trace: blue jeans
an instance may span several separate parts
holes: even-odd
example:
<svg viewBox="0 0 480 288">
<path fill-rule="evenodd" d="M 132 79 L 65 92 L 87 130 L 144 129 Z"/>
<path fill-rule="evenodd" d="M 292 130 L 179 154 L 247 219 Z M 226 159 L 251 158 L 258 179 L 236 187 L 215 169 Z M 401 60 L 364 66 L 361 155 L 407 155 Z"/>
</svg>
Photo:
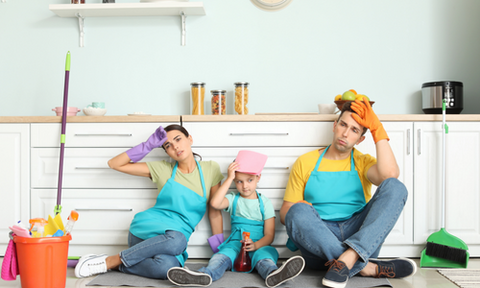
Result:
<svg viewBox="0 0 480 288">
<path fill-rule="evenodd" d="M 374 258 L 378 257 L 382 244 L 394 226 L 402 211 L 406 201 L 408 192 L 404 184 L 394 178 L 389 178 L 382 182 L 371 199 L 362 211 L 354 215 L 349 219 L 341 222 L 323 220 L 312 206 L 302 203 L 293 204 L 285 216 L 285 224 L 288 236 L 299 249 L 306 262 L 307 266 L 313 269 L 322 269 L 327 261 L 337 258 L 349 248 L 355 250 L 360 257 L 350 271 L 350 277 L 354 276 L 366 266 L 369 258 Z"/>
<path fill-rule="evenodd" d="M 123 264 L 119 265 L 119 270 L 124 273 L 133 274 L 150 278 L 161 279 L 167 279 L 167 271 L 173 267 L 180 267 L 180 263 L 174 255 L 181 255 L 186 248 L 187 242 L 185 237 L 181 232 L 168 230 L 165 234 L 156 236 L 145 240 L 139 238 L 130 233 L 128 239 L 128 244 L 130 248 L 120 252 L 120 257 Z"/>
<path fill-rule="evenodd" d="M 221 278 L 227 270 L 232 270 L 232 262 L 230 258 L 224 254 L 216 253 L 212 257 L 209 261 L 207 267 L 203 267 L 198 270 L 198 272 L 206 273 L 212 277 L 212 281 L 215 281 Z M 274 262 L 270 259 L 260 259 L 255 266 L 255 268 L 260 276 L 264 279 L 272 272 L 278 268 Z"/>
</svg>

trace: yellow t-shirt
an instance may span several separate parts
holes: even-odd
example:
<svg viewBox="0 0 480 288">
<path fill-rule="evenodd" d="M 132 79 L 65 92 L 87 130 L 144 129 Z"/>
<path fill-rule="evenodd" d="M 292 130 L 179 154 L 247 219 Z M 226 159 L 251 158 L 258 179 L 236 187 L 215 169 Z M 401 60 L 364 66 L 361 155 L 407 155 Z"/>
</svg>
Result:
<svg viewBox="0 0 480 288">
<path fill-rule="evenodd" d="M 321 148 L 307 153 L 299 157 L 294 164 L 291 171 L 285 193 L 284 197 L 284 201 L 292 202 L 295 203 L 304 199 L 304 190 L 311 173 L 314 169 L 317 162 L 321 154 L 325 148 Z M 357 170 L 364 192 L 366 203 L 371 199 L 371 187 L 372 183 L 368 180 L 367 175 L 368 170 L 376 163 L 376 159 L 372 156 L 368 154 L 363 154 L 354 148 L 354 157 L 355 169 Z M 334 172 L 337 171 L 351 171 L 351 161 L 350 156 L 342 160 L 331 160 L 324 157 L 320 163 L 318 171 Z"/>
</svg>

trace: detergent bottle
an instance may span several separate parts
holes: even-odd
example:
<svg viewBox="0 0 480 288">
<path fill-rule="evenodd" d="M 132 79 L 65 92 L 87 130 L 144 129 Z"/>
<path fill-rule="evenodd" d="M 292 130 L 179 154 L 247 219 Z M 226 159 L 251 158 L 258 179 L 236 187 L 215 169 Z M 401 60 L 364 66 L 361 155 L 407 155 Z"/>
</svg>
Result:
<svg viewBox="0 0 480 288">
<path fill-rule="evenodd" d="M 65 235 L 66 235 L 70 234 L 73 229 L 74 224 L 75 224 L 78 219 L 79 213 L 74 210 L 72 210 L 68 218 L 67 217 L 68 222 L 65 227 Z"/>
<path fill-rule="evenodd" d="M 251 238 L 250 237 L 250 233 L 248 232 L 243 232 L 243 241 L 240 253 L 237 256 L 234 262 L 234 267 L 235 271 L 242 272 L 247 272 L 251 270 L 251 260 L 250 256 L 246 250 L 246 240 Z"/>
</svg>

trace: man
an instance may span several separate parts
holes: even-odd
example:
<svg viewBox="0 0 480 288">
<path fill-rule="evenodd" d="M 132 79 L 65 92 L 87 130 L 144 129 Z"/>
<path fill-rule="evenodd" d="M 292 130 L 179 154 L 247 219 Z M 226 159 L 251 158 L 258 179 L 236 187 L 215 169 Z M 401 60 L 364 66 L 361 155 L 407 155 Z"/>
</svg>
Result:
<svg viewBox="0 0 480 288">
<path fill-rule="evenodd" d="M 325 266 L 330 266 L 322 282 L 327 287 L 345 287 L 349 278 L 359 273 L 362 276 L 401 278 L 413 275 L 416 271 L 416 263 L 409 259 L 398 259 L 387 261 L 381 261 L 374 259 L 378 256 L 381 246 L 396 222 L 406 202 L 408 193 L 404 185 L 398 180 L 399 170 L 395 157 L 389 144 L 389 138 L 381 123 L 368 102 L 364 97 L 364 103 L 359 100 L 345 103 L 338 119 L 334 122 L 333 129 L 334 136 L 331 145 L 326 148 L 312 151 L 299 157 L 292 168 L 280 213 L 281 223 L 285 225 L 289 239 L 287 246 L 293 250 L 300 249 L 308 267 L 315 269 Z M 377 159 L 367 154 L 361 153 L 353 147 L 363 142 L 367 128 L 371 131 L 375 143 Z M 378 186 L 375 195 L 371 195 L 371 184 Z"/>
</svg>

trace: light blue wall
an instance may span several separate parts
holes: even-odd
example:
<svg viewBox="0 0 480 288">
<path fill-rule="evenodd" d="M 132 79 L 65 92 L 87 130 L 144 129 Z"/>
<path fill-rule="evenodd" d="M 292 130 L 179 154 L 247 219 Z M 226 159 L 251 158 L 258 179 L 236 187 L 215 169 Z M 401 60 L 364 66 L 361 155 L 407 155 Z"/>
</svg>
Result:
<svg viewBox="0 0 480 288">
<path fill-rule="evenodd" d="M 278 12 L 266 12 L 258 9 L 248 0 L 204 0 L 207 16 L 187 16 L 187 46 L 180 46 L 180 16 L 85 18 L 85 48 L 79 48 L 78 21 L 74 18 L 60 18 L 48 9 L 48 4 L 66 4 L 68 0 L 6 0 L 0 7 L 0 116 L 54 116 L 53 107 L 62 105 L 65 57 L 67 51 L 71 52 L 72 58 L 69 97 L 69 106 L 84 107 L 92 101 L 105 101 L 108 109 L 107 115 L 123 115 L 137 111 L 159 115 L 189 114 L 189 82 L 205 81 L 208 89 L 224 89 L 228 91 L 228 101 L 233 98 L 233 82 L 250 81 L 250 114 L 264 112 L 317 112 L 316 103 L 331 103 L 335 95 L 352 88 L 370 97 L 378 114 L 408 114 L 421 113 L 421 83 L 438 80 L 456 80 L 464 83 L 465 114 L 475 114 L 480 112 L 480 56 L 480 1 L 474 0 L 293 0 L 290 6 Z M 98 3 L 102 0 L 85 0 L 89 3 Z"/>
</svg>

